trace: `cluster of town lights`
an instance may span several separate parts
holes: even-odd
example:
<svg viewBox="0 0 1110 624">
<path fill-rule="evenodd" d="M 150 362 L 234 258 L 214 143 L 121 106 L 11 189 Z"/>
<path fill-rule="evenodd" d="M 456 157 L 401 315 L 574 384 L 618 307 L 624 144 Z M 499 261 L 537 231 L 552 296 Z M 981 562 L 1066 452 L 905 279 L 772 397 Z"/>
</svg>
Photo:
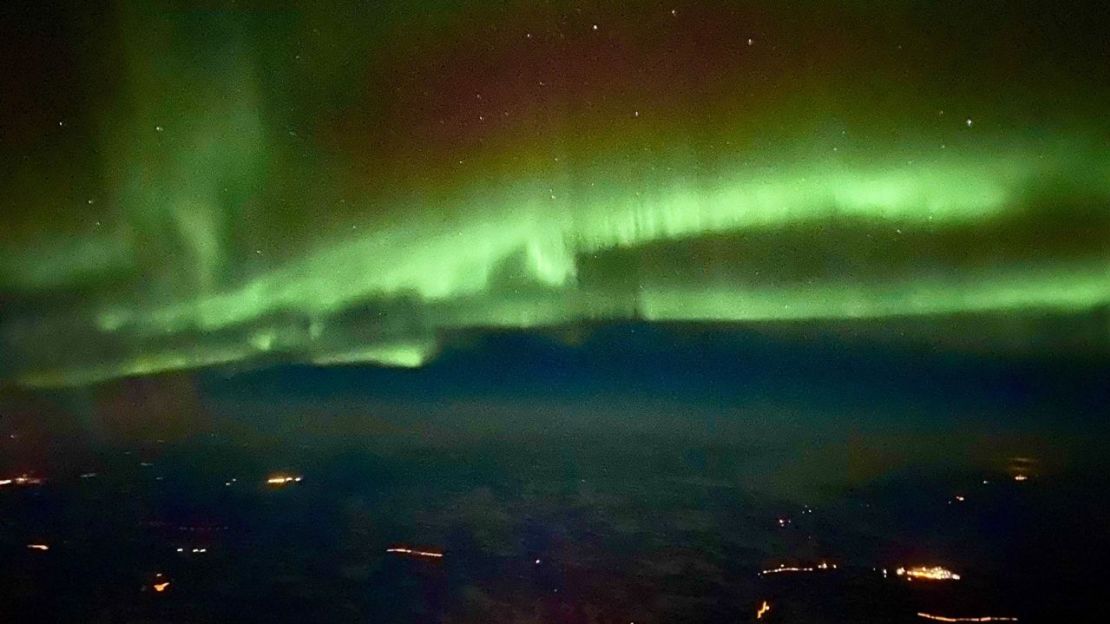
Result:
<svg viewBox="0 0 1110 624">
<path fill-rule="evenodd" d="M 409 555 L 412 556 L 428 558 L 443 558 L 443 553 L 438 552 L 417 550 L 401 547 L 394 547 L 392 548 L 387 548 L 386 551 L 388 553 Z"/>
<path fill-rule="evenodd" d="M 299 483 L 303 480 L 303 476 L 295 475 L 276 474 L 267 478 L 266 484 L 270 485 L 281 486 L 293 483 Z"/>
<path fill-rule="evenodd" d="M 44 482 L 44 479 L 37 477 L 33 477 L 23 473 L 22 475 L 11 478 L 0 479 L 0 486 L 17 485 L 17 486 L 40 485 Z"/>
<path fill-rule="evenodd" d="M 837 569 L 837 565 L 828 563 L 823 561 L 819 565 L 808 567 L 792 567 L 781 564 L 776 568 L 762 570 L 760 574 L 764 575 L 784 573 L 805 573 L 826 570 L 833 570 Z"/>
<path fill-rule="evenodd" d="M 925 580 L 935 580 L 939 581 L 950 580 L 960 580 L 960 575 L 940 566 L 918 566 L 909 568 L 900 567 L 895 570 L 896 574 L 910 580 L 918 579 Z"/>
<path fill-rule="evenodd" d="M 923 612 L 918 612 L 917 615 L 920 618 L 934 621 L 955 623 L 958 622 L 1017 622 L 1019 618 L 1004 616 L 959 617 L 949 617 L 931 614 Z"/>
</svg>

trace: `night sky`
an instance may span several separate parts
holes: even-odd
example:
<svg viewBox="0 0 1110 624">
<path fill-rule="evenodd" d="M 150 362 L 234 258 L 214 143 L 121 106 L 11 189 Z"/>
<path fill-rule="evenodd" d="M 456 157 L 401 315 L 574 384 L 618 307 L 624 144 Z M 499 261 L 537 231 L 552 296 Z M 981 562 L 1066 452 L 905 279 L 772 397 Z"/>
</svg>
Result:
<svg viewBox="0 0 1110 624">
<path fill-rule="evenodd" d="M 1073 354 L 1104 361 L 1110 334 L 1110 74 L 1104 24 L 1081 5 L 1034 2 L 733 3 L 339 2 L 292 4 L 219 1 L 7 6 L 0 46 L 9 63 L 0 75 L 0 158 L 3 162 L 0 243 L 0 374 L 6 386 L 61 387 L 174 370 L 287 363 L 422 367 L 482 330 L 556 334 L 571 349 L 604 323 L 704 325 L 777 336 L 835 335 L 847 343 L 1020 357 Z"/>
</svg>

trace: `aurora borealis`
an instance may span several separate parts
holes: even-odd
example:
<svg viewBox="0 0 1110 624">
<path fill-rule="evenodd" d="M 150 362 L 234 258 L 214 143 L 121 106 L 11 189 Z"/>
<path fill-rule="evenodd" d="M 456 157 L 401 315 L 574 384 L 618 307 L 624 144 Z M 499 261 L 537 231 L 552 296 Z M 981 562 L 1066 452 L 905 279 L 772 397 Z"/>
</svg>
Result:
<svg viewBox="0 0 1110 624">
<path fill-rule="evenodd" d="M 1110 326 L 1110 61 L 1103 27 L 1083 11 L 1030 2 L 793 3 L 464 3 L 423 1 L 378 3 L 120 2 L 101 12 L 82 4 L 21 14 L 1 38 L 5 57 L 22 60 L 3 76 L 0 244 L 0 380 L 24 386 L 66 386 L 162 371 L 278 361 L 420 367 L 461 332 L 493 328 L 542 331 L 616 321 L 752 324 L 908 325 L 939 346 L 965 340 L 947 319 L 972 317 L 988 338 L 1000 323 L 1043 345 L 1041 317 L 1081 326 L 1084 348 L 1106 353 Z"/>
</svg>

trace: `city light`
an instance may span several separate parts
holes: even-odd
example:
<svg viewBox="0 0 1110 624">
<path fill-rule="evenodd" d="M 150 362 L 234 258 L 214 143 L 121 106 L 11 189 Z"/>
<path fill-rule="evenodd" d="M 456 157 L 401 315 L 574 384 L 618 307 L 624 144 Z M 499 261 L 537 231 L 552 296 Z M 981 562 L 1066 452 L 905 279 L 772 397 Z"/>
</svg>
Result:
<svg viewBox="0 0 1110 624">
<path fill-rule="evenodd" d="M 159 593 L 163 592 L 170 586 L 170 582 L 165 579 L 165 575 L 160 572 L 154 574 L 156 581 L 151 585 L 155 592 Z"/>
<path fill-rule="evenodd" d="M 291 475 L 281 473 L 272 475 L 266 479 L 266 485 L 283 486 L 292 483 L 300 483 L 303 479 L 303 477 L 299 475 Z"/>
<path fill-rule="evenodd" d="M 1029 457 L 1012 457 L 1009 462 L 1008 471 L 1013 477 L 1014 481 L 1022 482 L 1030 479 L 1031 475 L 1035 474 L 1039 463 L 1037 459 Z"/>
<path fill-rule="evenodd" d="M 27 544 L 27 548 L 29 549 L 43 551 L 49 551 L 49 546 L 45 544 L 37 543 L 33 543 L 31 544 Z"/>
<path fill-rule="evenodd" d="M 999 616 L 965 617 L 949 617 L 930 614 L 918 611 L 917 616 L 924 619 L 943 622 L 1015 622 L 1019 620 L 1015 617 Z"/>
<path fill-rule="evenodd" d="M 837 569 L 837 565 L 828 563 L 823 561 L 819 565 L 808 567 L 794 567 L 781 564 L 775 568 L 762 570 L 759 574 L 763 575 L 785 573 L 806 573 L 818 571 Z"/>
<path fill-rule="evenodd" d="M 764 599 L 761 604 L 757 611 L 756 615 L 757 619 L 762 619 L 763 616 L 771 610 L 770 604 Z"/>
<path fill-rule="evenodd" d="M 21 486 L 40 485 L 45 481 L 42 478 L 29 476 L 25 473 L 19 476 L 11 478 L 0 479 L 0 486 L 14 485 Z"/>
<path fill-rule="evenodd" d="M 961 576 L 941 566 L 918 566 L 909 568 L 899 567 L 895 571 L 898 576 L 903 576 L 910 580 L 918 579 L 943 581 L 948 580 L 960 580 Z"/>
<path fill-rule="evenodd" d="M 402 547 L 396 547 L 392 548 L 386 548 L 387 553 L 401 554 L 427 558 L 442 558 L 444 553 L 437 552 L 416 550 Z"/>
</svg>

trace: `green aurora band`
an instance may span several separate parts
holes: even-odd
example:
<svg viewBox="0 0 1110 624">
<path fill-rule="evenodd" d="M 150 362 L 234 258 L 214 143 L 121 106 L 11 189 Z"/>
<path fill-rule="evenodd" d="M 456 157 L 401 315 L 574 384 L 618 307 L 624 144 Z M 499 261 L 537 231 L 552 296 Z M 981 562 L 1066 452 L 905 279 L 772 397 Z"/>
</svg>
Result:
<svg viewBox="0 0 1110 624">
<path fill-rule="evenodd" d="M 384 23 L 350 10 L 203 11 L 153 5 L 141 11 L 120 7 L 92 31 L 115 34 L 75 60 L 79 97 L 23 115 L 5 160 L 18 163 L 7 185 L 12 215 L 0 246 L 0 332 L 6 359 L 0 375 L 25 386 L 61 386 L 202 366 L 282 360 L 419 367 L 434 357 L 451 332 L 480 328 L 552 328 L 591 322 L 830 322 L 968 314 L 1085 315 L 1110 305 L 1110 90 L 1094 61 L 1049 58 L 1007 81 L 987 78 L 1011 62 L 989 43 L 1008 35 L 974 28 L 952 35 L 950 55 L 985 55 L 952 85 L 911 52 L 898 59 L 895 41 L 916 45 L 914 20 L 887 29 L 866 25 L 869 9 L 826 10 L 851 33 L 838 36 L 784 8 L 734 16 L 726 7 L 676 12 L 637 4 L 660 15 L 636 24 L 628 7 L 590 15 L 517 5 L 392 12 Z M 660 34 L 678 30 L 678 42 L 712 22 L 732 25 L 691 44 L 696 55 Z M 474 24 L 493 24 L 486 43 L 471 40 Z M 547 46 L 531 62 L 521 46 Z M 1035 39 L 1021 55 L 1044 54 Z"/>
</svg>

